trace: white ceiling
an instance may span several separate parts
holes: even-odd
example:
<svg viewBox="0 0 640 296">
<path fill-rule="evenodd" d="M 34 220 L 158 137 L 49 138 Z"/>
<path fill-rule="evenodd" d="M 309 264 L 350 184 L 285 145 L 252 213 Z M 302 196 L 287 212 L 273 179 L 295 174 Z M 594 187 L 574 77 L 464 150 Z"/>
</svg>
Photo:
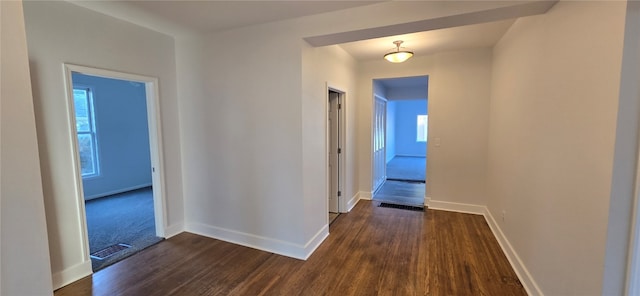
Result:
<svg viewBox="0 0 640 296">
<path fill-rule="evenodd" d="M 123 2 L 130 7 L 158 17 L 171 23 L 201 32 L 210 32 L 299 17 L 378 3 L 383 1 L 360 1 L 308 0 L 274 1 L 266 0 L 254 1 L 234 0 L 230 1 L 210 0 L 191 1 L 187 0 L 128 0 Z M 436 52 L 468 48 L 489 47 L 494 45 L 505 33 L 516 19 L 456 27 L 366 40 L 340 44 L 342 48 L 358 60 L 381 59 L 383 55 L 394 47 L 392 42 L 396 40 L 404 40 L 403 46 L 413 51 L 417 56 L 431 54 Z"/>
<path fill-rule="evenodd" d="M 513 23 L 515 19 L 487 23 L 442 29 L 416 33 L 393 36 L 346 43 L 339 45 L 351 55 L 358 60 L 382 59 L 383 55 L 395 48 L 393 41 L 400 40 L 405 42 L 401 45 L 409 50 L 413 51 L 416 56 L 431 54 L 438 52 L 469 48 L 490 47 L 496 44 Z"/>
<path fill-rule="evenodd" d="M 278 1 L 249 1 L 239 0 L 231 1 L 209 0 L 190 1 L 186 0 L 169 1 L 159 0 L 149 0 L 145 1 L 126 1 L 131 5 L 180 25 L 202 32 L 210 32 L 294 18 L 378 3 L 384 1 L 340 1 L 326 0 L 322 1 L 312 0 Z"/>
</svg>

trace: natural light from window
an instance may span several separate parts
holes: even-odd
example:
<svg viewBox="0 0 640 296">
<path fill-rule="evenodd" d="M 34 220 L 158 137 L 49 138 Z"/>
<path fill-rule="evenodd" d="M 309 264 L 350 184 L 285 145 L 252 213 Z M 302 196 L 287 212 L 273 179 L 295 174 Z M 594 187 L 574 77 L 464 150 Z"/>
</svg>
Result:
<svg viewBox="0 0 640 296">
<path fill-rule="evenodd" d="M 427 141 L 428 131 L 428 115 L 418 115 L 417 118 L 417 136 L 416 141 L 419 142 L 425 142 Z"/>
<path fill-rule="evenodd" d="M 76 125 L 81 168 L 81 174 L 83 178 L 97 176 L 99 173 L 97 154 L 97 144 L 95 124 L 95 117 L 93 100 L 90 88 L 73 88 L 74 104 L 76 119 Z"/>
</svg>

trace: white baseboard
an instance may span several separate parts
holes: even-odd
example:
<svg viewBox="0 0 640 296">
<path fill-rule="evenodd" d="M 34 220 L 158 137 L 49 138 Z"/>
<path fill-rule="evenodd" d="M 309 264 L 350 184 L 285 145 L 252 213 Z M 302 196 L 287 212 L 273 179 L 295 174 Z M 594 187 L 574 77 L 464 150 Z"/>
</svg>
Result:
<svg viewBox="0 0 640 296">
<path fill-rule="evenodd" d="M 507 258 L 523 286 L 529 295 L 535 296 L 540 295 L 540 296 L 544 295 L 510 243 L 509 242 L 492 215 L 486 206 L 460 203 L 433 200 L 429 197 L 425 197 L 425 204 L 429 209 L 436 210 L 441 210 L 473 214 L 483 215 L 493 233 Z"/>
<path fill-rule="evenodd" d="M 405 157 L 409 157 L 422 158 L 426 158 L 426 155 L 422 155 L 410 154 L 405 154 L 401 155 L 397 155 L 395 156 Z"/>
<path fill-rule="evenodd" d="M 107 192 L 96 194 L 89 196 L 85 196 L 85 200 L 90 200 L 98 198 L 112 195 L 122 193 L 152 186 L 152 183 L 148 183 L 146 184 L 142 184 L 125 188 L 123 188 Z"/>
<path fill-rule="evenodd" d="M 528 295 L 535 296 L 539 295 L 542 296 L 544 295 L 539 287 L 512 246 L 509 242 L 494 218 L 488 208 L 484 207 L 484 217 L 502 249 L 525 289 Z"/>
<path fill-rule="evenodd" d="M 175 223 L 177 224 L 170 225 L 165 227 L 164 232 L 164 237 L 167 239 L 183 232 L 184 232 L 184 224 L 182 223 Z"/>
<path fill-rule="evenodd" d="M 364 200 L 372 200 L 373 193 L 372 192 L 358 191 L 359 199 Z"/>
<path fill-rule="evenodd" d="M 306 260 L 311 254 L 322 242 L 329 234 L 327 224 L 322 228 L 304 245 L 297 244 L 285 241 L 265 237 L 223 228 L 197 223 L 186 223 L 185 231 L 204 236 L 244 246 L 302 260 Z"/>
<path fill-rule="evenodd" d="M 305 244 L 304 248 L 304 252 L 305 256 L 304 256 L 303 260 L 307 260 L 311 255 L 329 235 L 329 226 L 328 224 L 323 227 Z"/>
<path fill-rule="evenodd" d="M 65 286 L 76 281 L 92 274 L 92 268 L 91 261 L 89 260 L 73 266 L 64 270 L 52 274 L 52 278 L 53 286 L 54 290 Z"/>
<path fill-rule="evenodd" d="M 441 210 L 473 214 L 484 215 L 486 208 L 485 206 L 470 204 L 443 201 L 433 200 L 429 198 L 425 198 L 425 203 L 428 203 L 428 208 L 435 210 Z"/>
<path fill-rule="evenodd" d="M 360 196 L 360 192 L 356 192 L 356 193 L 347 203 L 347 208 L 346 212 L 349 212 L 354 208 L 361 198 Z"/>
</svg>

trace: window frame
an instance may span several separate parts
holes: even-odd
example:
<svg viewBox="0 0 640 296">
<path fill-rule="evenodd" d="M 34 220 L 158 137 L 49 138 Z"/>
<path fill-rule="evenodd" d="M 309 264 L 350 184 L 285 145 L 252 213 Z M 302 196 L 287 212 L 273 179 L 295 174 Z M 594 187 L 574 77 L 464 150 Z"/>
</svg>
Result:
<svg viewBox="0 0 640 296">
<path fill-rule="evenodd" d="M 96 124 L 96 120 L 94 96 L 94 87 L 83 85 L 74 84 L 72 88 L 74 104 L 74 112 L 76 139 L 78 142 L 78 154 L 80 161 L 81 159 L 80 152 L 81 154 L 79 135 L 89 135 L 91 142 L 91 150 L 93 162 L 93 172 L 86 174 L 82 172 L 82 167 L 80 167 L 80 171 L 82 179 L 89 179 L 101 176 L 100 175 L 100 167 L 99 154 Z M 78 119 L 76 111 L 75 96 L 75 91 L 78 90 L 86 92 L 87 108 L 87 115 L 89 124 L 89 131 L 80 131 L 78 128 Z"/>
<path fill-rule="evenodd" d="M 416 125 L 416 142 L 422 143 L 422 142 L 426 143 L 428 140 L 428 114 L 419 114 L 415 117 L 417 118 Z M 421 118 L 424 117 L 424 133 L 420 133 Z"/>
</svg>

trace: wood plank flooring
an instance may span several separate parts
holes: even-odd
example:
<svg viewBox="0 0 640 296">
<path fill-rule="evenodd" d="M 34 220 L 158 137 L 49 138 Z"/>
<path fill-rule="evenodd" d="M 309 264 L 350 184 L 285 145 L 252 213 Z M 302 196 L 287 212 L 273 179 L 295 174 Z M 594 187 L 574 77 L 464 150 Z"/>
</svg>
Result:
<svg viewBox="0 0 640 296">
<path fill-rule="evenodd" d="M 350 213 L 343 214 L 330 227 L 330 235 L 306 262 L 187 233 L 175 236 L 77 282 L 56 291 L 55 296 L 74 295 L 527 295 L 482 216 L 431 210 L 420 212 L 377 207 L 377 202 L 361 201 Z"/>
</svg>

